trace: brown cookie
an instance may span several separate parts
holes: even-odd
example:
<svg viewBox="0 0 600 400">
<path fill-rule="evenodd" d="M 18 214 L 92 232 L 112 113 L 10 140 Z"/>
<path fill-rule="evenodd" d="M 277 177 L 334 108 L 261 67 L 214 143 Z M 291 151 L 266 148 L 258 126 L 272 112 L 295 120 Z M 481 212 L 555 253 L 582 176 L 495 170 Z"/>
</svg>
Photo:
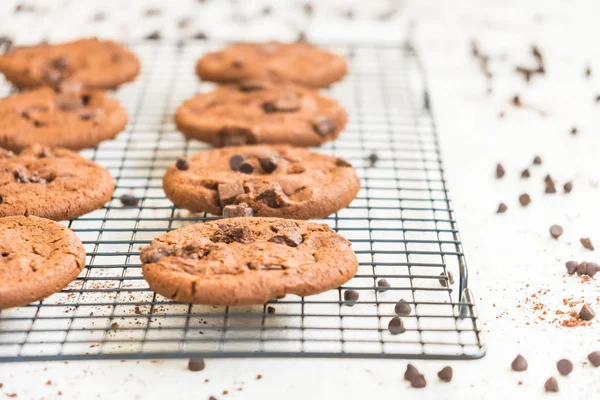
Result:
<svg viewBox="0 0 600 400">
<path fill-rule="evenodd" d="M 210 143 L 216 146 L 223 146 L 266 143 L 271 144 L 288 144 L 298 146 L 317 146 L 338 136 L 347 122 L 347 113 L 337 101 L 320 95 L 317 91 L 288 83 L 272 84 L 267 81 L 253 80 L 231 85 L 223 85 L 208 93 L 201 93 L 186 101 L 176 110 L 175 119 L 177 128 L 188 137 Z"/>
<path fill-rule="evenodd" d="M 0 99 L 0 146 L 13 151 L 19 151 L 25 147 L 35 143 L 51 146 L 57 146 L 77 150 L 89 147 L 94 147 L 102 141 L 114 137 L 126 127 L 128 118 L 125 109 L 115 100 L 109 97 L 105 91 L 98 91 L 78 90 L 58 93 L 50 88 L 39 88 Z"/>
<path fill-rule="evenodd" d="M 46 44 L 28 47 L 16 47 L 0 57 L 0 70 L 8 80 L 18 87 L 26 88 L 47 85 L 56 87 L 69 82 L 77 82 L 88 88 L 98 88 L 113 89 L 126 82 L 132 81 L 140 72 L 140 63 L 136 56 L 122 45 L 112 41 L 102 41 L 95 38 L 89 38 L 65 43 L 52 45 Z"/>
<path fill-rule="evenodd" d="M 111 197 L 114 190 L 114 182 L 108 170 L 68 150 L 58 148 L 50 149 L 36 144 L 25 149 L 18 155 L 0 148 L 0 217 L 16 215 L 33 215 L 54 220 L 65 220 L 72 219 L 102 207 Z"/>
<path fill-rule="evenodd" d="M 73 231 L 58 223 L 50 220 L 33 216 L 11 216 L 0 218 L 0 309 L 25 305 L 33 301 L 38 301 L 62 289 L 76 278 L 85 265 L 85 252 L 82 244 Z"/>
<path fill-rule="evenodd" d="M 142 250 L 140 257 L 143 264 L 143 274 L 152 289 L 164 296 L 180 302 L 219 305 L 262 304 L 274 298 L 279 298 L 289 294 L 308 296 L 339 287 L 357 273 L 358 262 L 349 242 L 326 225 L 302 221 L 286 220 L 275 218 L 233 218 L 192 225 L 172 231 L 153 240 L 151 244 Z"/>
<path fill-rule="evenodd" d="M 197 61 L 196 72 L 199 77 L 204 80 L 218 82 L 236 82 L 251 78 L 258 78 L 279 81 L 293 82 L 305 86 L 318 88 L 327 87 L 344 77 L 347 72 L 347 65 L 343 57 L 326 51 L 306 43 L 290 43 L 268 42 L 266 43 L 246 43 L 234 44 L 221 51 L 206 54 Z"/>
<path fill-rule="evenodd" d="M 222 213 L 224 206 L 245 203 L 254 210 L 254 215 L 264 217 L 279 217 L 300 219 L 323 218 L 349 205 L 360 189 L 360 181 L 353 167 L 345 160 L 314 152 L 307 149 L 280 145 L 276 146 L 261 145 L 255 146 L 229 147 L 202 152 L 190 157 L 185 164 L 186 169 L 178 163 L 168 169 L 163 179 L 163 188 L 168 198 L 179 207 L 195 212 L 205 212 L 218 215 Z"/>
</svg>

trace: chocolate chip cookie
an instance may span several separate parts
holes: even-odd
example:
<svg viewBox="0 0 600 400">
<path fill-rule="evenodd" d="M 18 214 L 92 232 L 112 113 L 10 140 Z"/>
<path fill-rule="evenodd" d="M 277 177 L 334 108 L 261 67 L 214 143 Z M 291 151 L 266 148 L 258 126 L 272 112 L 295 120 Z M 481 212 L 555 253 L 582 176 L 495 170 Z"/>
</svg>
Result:
<svg viewBox="0 0 600 400">
<path fill-rule="evenodd" d="M 126 82 L 132 81 L 140 72 L 140 63 L 137 57 L 130 51 L 116 42 L 89 38 L 65 43 L 52 45 L 48 44 L 26 47 L 16 47 L 0 57 L 0 70 L 8 80 L 18 87 L 28 88 L 46 85 L 57 87 L 70 82 L 76 82 L 87 88 L 98 88 L 113 89 Z"/>
<path fill-rule="evenodd" d="M 275 218 L 232 218 L 196 224 L 172 231 L 153 240 L 151 244 L 142 250 L 140 257 L 143 264 L 143 274 L 152 289 L 164 296 L 179 302 L 218 305 L 263 304 L 271 299 L 282 297 L 287 294 L 306 296 L 336 288 L 351 279 L 357 272 L 358 262 L 349 242 L 326 225 L 315 223 Z"/>
<path fill-rule="evenodd" d="M 125 109 L 115 100 L 109 97 L 105 91 L 97 90 L 81 90 L 75 89 L 62 92 L 58 92 L 46 87 L 20 93 L 0 99 L 0 146 L 13 151 L 19 151 L 26 146 L 36 143 L 51 146 L 57 146 L 77 150 L 89 147 L 94 147 L 102 141 L 114 137 L 126 127 L 128 119 Z"/>
<path fill-rule="evenodd" d="M 65 220 L 72 219 L 102 207 L 111 197 L 114 190 L 114 182 L 108 170 L 68 150 L 57 148 L 51 149 L 37 144 L 26 148 L 18 155 L 0 148 L 0 217 L 19 215 L 33 215 L 54 220 Z"/>
<path fill-rule="evenodd" d="M 338 136 L 347 122 L 347 114 L 341 105 L 336 101 L 321 95 L 317 91 L 288 83 L 275 84 L 262 80 L 253 80 L 229 85 L 223 85 L 208 93 L 201 93 L 186 101 L 176 110 L 175 119 L 177 128 L 185 135 L 220 147 L 224 146 L 267 143 L 272 144 L 289 144 L 297 146 L 317 146 Z"/>
<path fill-rule="evenodd" d="M 246 43 L 234 44 L 223 50 L 206 54 L 197 61 L 196 72 L 199 77 L 204 80 L 218 82 L 238 82 L 245 79 L 254 78 L 291 82 L 310 87 L 319 88 L 327 87 L 344 77 L 347 72 L 347 65 L 343 57 L 318 48 L 306 43 L 290 43 L 269 42 L 265 43 Z"/>
<path fill-rule="evenodd" d="M 168 198 L 179 207 L 195 212 L 205 212 L 219 215 L 230 205 L 244 205 L 252 209 L 254 215 L 264 217 L 279 217 L 300 219 L 323 218 L 347 206 L 355 197 L 360 188 L 360 182 L 354 169 L 346 160 L 314 152 L 307 149 L 280 145 L 260 145 L 254 146 L 229 147 L 202 152 L 194 155 L 188 159 L 179 161 L 168 169 L 163 179 L 163 188 Z"/>
<path fill-rule="evenodd" d="M 85 265 L 85 253 L 82 243 L 70 229 L 56 222 L 46 219 L 33 216 L 11 216 L 0 218 L 0 309 L 25 305 L 33 301 L 38 301 L 62 289 L 76 278 Z"/>
</svg>

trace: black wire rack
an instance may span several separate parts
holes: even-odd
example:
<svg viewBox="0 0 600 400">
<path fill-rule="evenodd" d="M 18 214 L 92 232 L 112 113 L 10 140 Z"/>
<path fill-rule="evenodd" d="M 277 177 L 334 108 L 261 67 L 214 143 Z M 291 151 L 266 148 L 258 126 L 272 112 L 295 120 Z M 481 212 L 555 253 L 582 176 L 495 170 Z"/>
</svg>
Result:
<svg viewBox="0 0 600 400">
<path fill-rule="evenodd" d="M 362 190 L 349 207 L 322 221 L 350 240 L 359 260 L 358 274 L 341 288 L 310 297 L 288 296 L 260 307 L 217 307 L 174 303 L 150 290 L 141 273 L 139 250 L 164 232 L 215 217 L 178 210 L 165 198 L 162 188 L 162 174 L 176 159 L 208 148 L 200 142 L 185 140 L 176 130 L 171 116 L 178 105 L 198 91 L 208 90 L 212 85 L 200 82 L 193 73 L 195 60 L 203 53 L 221 47 L 223 43 L 200 41 L 173 42 L 149 41 L 130 45 L 143 62 L 139 79 L 114 93 L 130 112 L 130 124 L 116 139 L 81 153 L 108 168 L 118 184 L 113 199 L 106 207 L 67 223 L 84 242 L 88 264 L 77 279 L 61 292 L 27 306 L 0 311 L 0 361 L 201 357 L 350 357 L 375 358 L 474 359 L 485 355 L 475 304 L 467 283 L 467 268 L 446 184 L 423 69 L 412 46 L 330 44 L 325 46 L 347 57 L 351 73 L 327 92 L 342 102 L 351 119 L 341 138 L 317 150 L 350 159 L 361 178 Z M 402 317 L 407 331 L 393 336 L 387 328 L 399 298 L 412 304 L 412 315 Z M 343 303 L 343 290 L 354 289 L 361 294 L 353 308 Z M 119 200 L 123 194 L 132 194 L 141 200 L 136 207 L 124 207 Z M 384 277 L 392 286 L 384 292 L 376 290 L 376 282 Z M 458 279 L 451 285 L 440 275 L 449 271 Z M 5 82 L 1 87 L 5 94 L 12 89 Z M 372 153 L 378 158 L 372 165 Z"/>
</svg>

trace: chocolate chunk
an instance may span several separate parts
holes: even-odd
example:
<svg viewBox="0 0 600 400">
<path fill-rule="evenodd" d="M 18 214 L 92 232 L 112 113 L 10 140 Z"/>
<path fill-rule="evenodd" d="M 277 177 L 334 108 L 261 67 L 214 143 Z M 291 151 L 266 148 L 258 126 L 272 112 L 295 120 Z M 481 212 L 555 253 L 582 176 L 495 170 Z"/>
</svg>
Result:
<svg viewBox="0 0 600 400">
<path fill-rule="evenodd" d="M 239 82 L 239 89 L 242 91 L 247 92 L 263 90 L 267 89 L 273 86 L 270 81 L 262 79 L 247 79 Z"/>
<path fill-rule="evenodd" d="M 501 178 L 505 175 L 505 171 L 503 167 L 499 162 L 496 167 L 496 176 L 499 180 Z"/>
<path fill-rule="evenodd" d="M 278 161 L 277 160 L 274 156 L 271 156 L 267 157 L 262 157 L 258 159 L 260 165 L 263 170 L 267 173 L 271 173 L 275 171 L 278 165 Z"/>
<path fill-rule="evenodd" d="M 404 375 L 404 379 L 409 381 L 415 377 L 415 376 L 420 375 L 420 373 L 417 368 L 413 365 L 409 363 L 406 368 Z"/>
<path fill-rule="evenodd" d="M 223 218 L 244 217 L 253 217 L 253 209 L 249 207 L 246 203 L 241 203 L 237 205 L 228 205 L 223 208 Z"/>
<path fill-rule="evenodd" d="M 352 167 L 352 166 L 349 162 L 344 159 L 341 158 L 337 158 L 336 161 L 336 166 L 341 167 Z"/>
<path fill-rule="evenodd" d="M 257 193 L 256 198 L 257 200 L 262 202 L 266 205 L 271 208 L 278 208 L 282 206 L 286 201 L 286 196 L 283 192 L 280 185 L 276 183 L 270 185 L 263 188 Z"/>
<path fill-rule="evenodd" d="M 540 156 L 538 155 L 536 155 L 533 160 L 533 164 L 536 165 L 540 165 L 542 164 L 542 160 Z"/>
<path fill-rule="evenodd" d="M 528 169 L 527 168 L 525 169 L 521 172 L 521 178 L 528 178 L 530 177 L 530 173 Z"/>
<path fill-rule="evenodd" d="M 573 187 L 573 183 L 571 182 L 566 182 L 563 186 L 564 193 L 570 193 L 572 191 Z"/>
<path fill-rule="evenodd" d="M 586 274 L 591 277 L 594 277 L 596 273 L 600 272 L 600 265 L 599 265 L 596 263 L 592 262 L 588 262 L 586 266 Z"/>
<path fill-rule="evenodd" d="M 424 375 L 420 374 L 418 374 L 410 380 L 411 386 L 411 387 L 416 388 L 422 388 L 426 387 L 426 381 Z"/>
<path fill-rule="evenodd" d="M 302 235 L 298 231 L 290 230 L 282 230 L 268 241 L 279 244 L 285 244 L 291 247 L 296 247 L 302 244 L 303 240 Z"/>
<path fill-rule="evenodd" d="M 551 235 L 554 239 L 558 239 L 563 233 L 563 229 L 561 226 L 557 225 L 552 225 L 549 230 Z"/>
<path fill-rule="evenodd" d="M 577 270 L 577 268 L 579 264 L 577 261 L 568 261 L 566 264 L 566 268 L 569 275 L 573 275 Z"/>
<path fill-rule="evenodd" d="M 241 146 L 249 144 L 254 144 L 254 140 L 252 138 L 252 134 L 250 130 L 242 128 L 230 127 L 226 127 L 221 129 L 217 132 L 218 144 L 220 146 Z"/>
<path fill-rule="evenodd" d="M 232 60 L 232 65 L 233 67 L 238 69 L 243 67 L 244 65 L 243 61 L 236 59 L 237 60 Z"/>
<path fill-rule="evenodd" d="M 447 366 L 438 372 L 438 376 L 441 380 L 445 382 L 449 382 L 452 380 L 453 376 L 453 369 L 449 366 Z"/>
<path fill-rule="evenodd" d="M 556 189 L 555 184 L 553 181 L 548 181 L 550 182 L 546 182 L 545 191 L 545 193 L 550 194 L 556 193 Z"/>
<path fill-rule="evenodd" d="M 595 318 L 596 314 L 592 308 L 588 305 L 584 304 L 579 312 L 579 318 L 582 320 L 586 321 L 590 321 Z"/>
<path fill-rule="evenodd" d="M 385 279 L 381 279 L 377 281 L 377 289 L 378 291 L 383 292 L 387 291 L 387 289 L 391 287 L 390 283 Z"/>
<path fill-rule="evenodd" d="M 156 263 L 166 256 L 169 256 L 173 253 L 173 249 L 165 246 L 155 246 L 151 246 L 145 251 L 140 255 L 140 261 L 143 263 Z"/>
<path fill-rule="evenodd" d="M 528 363 L 522 355 L 518 355 L 513 361 L 511 364 L 511 368 L 515 371 L 519 372 L 526 371 L 528 367 Z"/>
<path fill-rule="evenodd" d="M 454 282 L 453 274 L 449 271 L 445 272 L 447 273 L 442 273 L 439 275 L 443 278 L 438 280 L 441 286 L 446 287 L 453 284 Z M 447 279 L 443 279 L 446 277 L 447 277 Z"/>
<path fill-rule="evenodd" d="M 396 303 L 395 308 L 395 313 L 399 315 L 404 316 L 408 315 L 411 313 L 412 309 L 411 305 L 403 299 L 401 299 Z"/>
<path fill-rule="evenodd" d="M 580 241 L 584 248 L 588 249 L 593 251 L 595 248 L 590 238 L 581 238 Z"/>
<path fill-rule="evenodd" d="M 276 313 L 276 308 L 272 306 L 267 306 L 267 312 L 268 314 L 272 314 Z"/>
<path fill-rule="evenodd" d="M 531 203 L 531 197 L 527 194 L 523 194 L 519 196 L 519 201 L 522 206 L 525 207 Z"/>
<path fill-rule="evenodd" d="M 314 131 L 320 136 L 324 138 L 329 136 L 334 133 L 336 129 L 336 125 L 334 121 L 329 117 L 320 115 L 313 118 L 311 121 Z"/>
<path fill-rule="evenodd" d="M 145 39 L 150 40 L 159 40 L 161 39 L 161 35 L 159 31 L 153 31 L 145 37 Z"/>
<path fill-rule="evenodd" d="M 393 317 L 388 324 L 388 328 L 391 334 L 394 335 L 402 334 L 402 333 L 406 332 L 403 321 L 398 317 Z"/>
<path fill-rule="evenodd" d="M 553 376 L 546 381 L 544 386 L 545 392 L 557 392 L 559 391 L 558 384 L 555 378 Z"/>
<path fill-rule="evenodd" d="M 600 367 L 600 351 L 596 351 L 591 353 L 587 356 L 588 359 L 594 367 Z"/>
<path fill-rule="evenodd" d="M 242 162 L 244 163 L 240 164 L 238 171 L 245 174 L 252 174 L 254 170 L 254 168 L 251 163 L 246 162 Z"/>
<path fill-rule="evenodd" d="M 239 168 L 244 161 L 244 158 L 240 155 L 234 155 L 230 158 L 229 162 L 230 168 L 235 171 L 239 170 Z"/>
<path fill-rule="evenodd" d="M 557 368 L 560 374 L 564 376 L 566 376 L 570 374 L 573 370 L 574 366 L 573 366 L 572 362 L 567 359 L 562 359 L 557 362 Z"/>
<path fill-rule="evenodd" d="M 180 170 L 184 171 L 189 169 L 189 161 L 183 158 L 179 158 L 176 162 L 176 167 L 179 171 Z"/>
<path fill-rule="evenodd" d="M 368 158 L 370 166 L 373 167 L 374 167 L 379 159 L 378 155 L 375 153 L 371 153 Z"/>
<path fill-rule="evenodd" d="M 503 213 L 507 211 L 507 207 L 506 204 L 501 202 L 498 207 L 497 212 L 498 213 Z"/>
<path fill-rule="evenodd" d="M 581 262 L 577 267 L 577 271 L 578 275 L 583 275 L 587 274 L 587 262 L 583 261 L 585 262 Z"/>
<path fill-rule="evenodd" d="M 293 92 L 289 92 L 282 97 L 278 99 L 263 103 L 262 106 L 263 111 L 267 113 L 284 112 L 294 112 L 300 110 L 300 102 L 297 95 Z"/>
<path fill-rule="evenodd" d="M 194 371 L 194 372 L 203 370 L 205 367 L 205 363 L 204 359 L 200 358 L 193 358 L 189 360 L 188 364 L 188 368 L 190 371 Z"/>
<path fill-rule="evenodd" d="M 132 207 L 137 206 L 140 200 L 140 199 L 135 197 L 131 194 L 123 194 L 120 198 L 120 200 L 123 206 L 128 207 Z"/>
<path fill-rule="evenodd" d="M 233 243 L 231 242 L 247 243 L 251 243 L 254 241 L 252 233 L 250 229 L 246 226 L 238 226 L 231 224 L 219 224 L 218 229 L 214 234 L 210 241 L 216 242 Z"/>
<path fill-rule="evenodd" d="M 353 290 L 346 290 L 344 293 L 344 304 L 350 307 L 354 306 L 354 305 L 359 298 L 359 294 L 357 291 Z"/>
<path fill-rule="evenodd" d="M 220 202 L 221 206 L 223 207 L 230 204 L 234 203 L 237 196 L 241 195 L 245 193 L 243 186 L 240 182 L 233 182 L 229 183 L 223 183 L 218 185 L 217 189 Z"/>
</svg>

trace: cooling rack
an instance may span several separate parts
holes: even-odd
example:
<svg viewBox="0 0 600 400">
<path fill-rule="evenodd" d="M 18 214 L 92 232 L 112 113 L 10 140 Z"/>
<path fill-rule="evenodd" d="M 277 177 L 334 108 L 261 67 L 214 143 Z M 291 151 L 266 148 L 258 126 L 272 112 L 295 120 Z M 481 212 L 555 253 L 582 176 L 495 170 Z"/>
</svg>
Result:
<svg viewBox="0 0 600 400">
<path fill-rule="evenodd" d="M 66 223 L 82 240 L 87 252 L 87 265 L 78 278 L 61 292 L 28 306 L 0 311 L 0 361 L 201 357 L 324 357 L 474 359 L 485 355 L 477 312 L 468 284 L 466 263 L 446 184 L 424 74 L 415 50 L 410 46 L 339 44 L 323 45 L 347 57 L 351 73 L 327 92 L 343 103 L 351 119 L 341 138 L 316 150 L 351 160 L 361 178 L 362 190 L 349 207 L 322 221 L 350 240 L 360 262 L 358 275 L 339 289 L 308 297 L 289 296 L 259 307 L 220 307 L 178 304 L 152 292 L 142 277 L 138 251 L 155 237 L 173 229 L 212 218 L 177 209 L 165 198 L 161 184 L 162 174 L 176 159 L 208 148 L 199 142 L 185 140 L 176 130 L 172 118 L 176 106 L 196 92 L 210 89 L 210 84 L 200 82 L 193 73 L 195 61 L 200 54 L 221 47 L 223 43 L 208 41 L 147 41 L 130 44 L 142 61 L 142 73 L 137 80 L 114 93 L 131 114 L 128 129 L 113 140 L 81 153 L 108 168 L 116 180 L 115 195 L 107 207 Z M 394 336 L 386 329 L 399 299 L 404 299 L 412 305 L 413 313 L 403 318 L 407 332 Z M 358 290 L 361 299 L 352 307 L 343 303 L 343 290 Z M 141 199 L 137 206 L 124 208 L 119 199 L 125 193 Z M 376 282 L 384 277 L 392 286 L 384 292 L 376 290 Z M 457 281 L 450 285 L 439 274 L 452 272 Z M 5 81 L 0 87 L 5 95 L 12 89 Z"/>
</svg>

